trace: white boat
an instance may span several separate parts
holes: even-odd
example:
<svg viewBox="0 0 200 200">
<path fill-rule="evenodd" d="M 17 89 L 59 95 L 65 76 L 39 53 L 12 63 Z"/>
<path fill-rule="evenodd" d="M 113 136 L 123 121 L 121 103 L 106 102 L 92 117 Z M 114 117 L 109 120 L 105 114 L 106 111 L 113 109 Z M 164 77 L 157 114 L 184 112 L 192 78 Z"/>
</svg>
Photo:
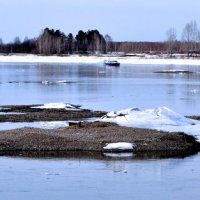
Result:
<svg viewBox="0 0 200 200">
<path fill-rule="evenodd" d="M 105 63 L 104 64 L 108 66 L 120 66 L 120 63 L 116 60 L 107 60 L 103 62 Z"/>
</svg>

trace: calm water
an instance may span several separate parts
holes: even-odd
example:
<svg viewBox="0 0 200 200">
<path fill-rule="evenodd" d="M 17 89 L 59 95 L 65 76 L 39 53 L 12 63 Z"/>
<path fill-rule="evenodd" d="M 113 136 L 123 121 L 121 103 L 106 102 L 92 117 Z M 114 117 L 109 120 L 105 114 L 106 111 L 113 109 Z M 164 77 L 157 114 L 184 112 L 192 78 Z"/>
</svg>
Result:
<svg viewBox="0 0 200 200">
<path fill-rule="evenodd" d="M 87 108 L 103 110 L 117 110 L 129 107 L 135 107 L 153 108 L 159 106 L 166 106 L 185 115 L 200 115 L 200 67 L 185 66 L 151 66 L 123 65 L 118 68 L 105 67 L 101 64 L 97 65 L 65 65 L 33 64 L 0 64 L 0 105 L 19 104 L 34 104 L 54 102 L 67 102 L 80 104 Z M 106 160 L 81 158 L 37 159 L 31 159 L 8 157 L 0 157 L 0 195 L 1 199 L 10 200 L 35 200 L 46 199 L 50 200 L 61 199 L 85 199 L 89 200 L 104 199 L 126 200 L 133 199 L 153 199 L 157 200 L 164 199 L 197 199 L 199 195 L 200 181 L 200 154 L 182 159 L 142 160 Z M 189 70 L 196 73 L 191 74 L 157 74 L 153 72 L 171 68 Z M 72 83 L 57 84 L 61 80 L 71 81 Z M 51 84 L 42 84 L 42 80 L 52 82 Z"/>
<path fill-rule="evenodd" d="M 0 64 L 0 105 L 11 104 L 28 104 L 56 102 L 63 102 L 76 103 L 92 109 L 109 110 L 117 110 L 129 107 L 135 107 L 154 108 L 160 106 L 166 106 L 185 115 L 199 114 L 200 108 L 200 66 L 154 66 L 148 65 L 144 66 L 140 65 L 123 65 L 117 68 L 113 67 L 106 67 L 102 64 L 92 65 L 75 65 L 25 64 Z M 165 69 L 173 69 L 189 70 L 196 73 L 190 74 L 157 74 L 153 72 Z M 63 80 L 74 82 L 69 84 L 60 84 L 55 81 L 61 81 Z M 49 81 L 53 84 L 44 85 L 41 81 Z"/>
<path fill-rule="evenodd" d="M 173 199 L 189 200 L 187 199 L 198 199 L 200 186 L 200 170 L 199 166 L 200 160 L 200 156 L 193 156 L 183 159 L 146 160 L 123 160 L 119 161 L 115 160 L 77 159 L 73 158 L 69 159 L 25 159 L 4 157 L 0 157 L 0 193 L 1 199 L 8 200 L 28 200 L 42 200 L 46 199 L 51 200 L 60 199 L 80 199 L 95 200 L 93 199 L 118 200 L 124 199 L 128 200 L 137 199 L 143 200 L 150 199 L 166 200 Z"/>
</svg>

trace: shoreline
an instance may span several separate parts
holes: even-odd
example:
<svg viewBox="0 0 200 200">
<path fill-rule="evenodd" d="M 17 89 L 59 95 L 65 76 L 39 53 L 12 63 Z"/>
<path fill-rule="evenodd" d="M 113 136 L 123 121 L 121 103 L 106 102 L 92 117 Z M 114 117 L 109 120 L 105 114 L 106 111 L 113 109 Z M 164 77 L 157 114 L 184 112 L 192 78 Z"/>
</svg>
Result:
<svg viewBox="0 0 200 200">
<path fill-rule="evenodd" d="M 178 65 L 189 66 L 187 65 L 195 66 L 199 66 L 200 64 L 200 58 L 193 57 L 189 58 L 185 55 L 175 54 L 174 57 L 170 58 L 167 54 L 157 55 L 142 54 L 124 55 L 91 55 L 87 56 L 83 55 L 67 55 L 63 56 L 63 55 L 58 56 L 56 55 L 46 56 L 31 54 L 18 54 L 4 55 L 0 54 L 0 63 L 22 63 L 26 64 L 30 63 L 43 64 L 41 63 L 60 64 L 99 64 L 103 65 L 104 61 L 107 59 L 117 59 L 121 64 L 125 64 L 150 65 Z"/>
<path fill-rule="evenodd" d="M 160 131 L 145 129 L 122 127 L 115 124 L 98 122 L 88 123 L 84 123 L 70 126 L 66 128 L 52 129 L 24 128 L 5 131 L 0 131 L 0 153 L 21 151 L 28 152 L 74 152 L 95 152 L 104 153 L 109 152 L 113 153 L 124 152 L 142 153 L 155 152 L 180 152 L 184 153 L 189 152 L 191 153 L 198 152 L 200 148 L 199 144 L 194 137 L 183 133 L 171 133 Z M 132 150 L 107 150 L 103 148 L 109 143 L 116 143 L 119 142 L 126 142 L 134 144 L 135 148 Z"/>
</svg>

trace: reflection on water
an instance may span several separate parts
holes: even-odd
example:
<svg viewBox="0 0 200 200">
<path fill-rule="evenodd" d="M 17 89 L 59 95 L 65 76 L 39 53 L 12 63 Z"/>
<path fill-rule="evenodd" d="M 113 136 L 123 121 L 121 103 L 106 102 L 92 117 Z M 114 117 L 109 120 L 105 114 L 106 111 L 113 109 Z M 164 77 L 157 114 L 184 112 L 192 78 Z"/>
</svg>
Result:
<svg viewBox="0 0 200 200">
<path fill-rule="evenodd" d="M 117 110 L 129 107 L 139 107 L 152 108 L 160 106 L 166 106 L 185 115 L 190 115 L 199 114 L 200 106 L 199 102 L 200 98 L 200 85 L 199 81 L 200 75 L 200 70 L 199 66 L 177 66 L 169 65 L 165 66 L 139 65 L 122 65 L 118 68 L 112 67 L 106 67 L 100 64 L 81 65 L 75 64 L 13 64 L 4 64 L 0 63 L 0 92 L 1 94 L 0 105 L 11 104 L 36 104 L 52 102 L 66 102 L 80 104 L 91 109 L 106 110 Z M 188 70 L 194 72 L 190 74 L 159 74 L 154 72 L 158 71 L 168 69 Z M 42 81 L 48 81 L 54 83 L 65 80 L 66 84 L 42 84 Z"/>
<path fill-rule="evenodd" d="M 200 167 L 199 169 L 200 155 L 188 157 L 183 159 L 168 159 L 158 160 L 154 159 L 142 160 L 131 160 L 95 159 L 79 158 L 35 159 L 29 159 L 10 157 L 0 157 L 0 193 L 2 199 L 23 200 L 27 199 L 31 200 L 35 199 L 39 200 L 46 199 L 50 200 L 59 199 L 86 199 L 90 200 L 103 199 L 114 199 L 118 200 L 125 199 L 127 200 L 138 199 L 144 200 L 149 199 L 161 200 L 159 199 L 180 199 L 184 200 L 192 198 L 196 199 L 199 195 Z"/>
<path fill-rule="evenodd" d="M 184 158 L 188 156 L 195 155 L 198 153 L 196 152 L 186 151 L 182 152 L 178 151 L 164 151 L 148 152 L 144 152 L 130 153 L 132 152 L 124 153 L 103 153 L 92 151 L 84 151 L 86 152 L 78 151 L 2 151 L 4 150 L 0 151 L 0 156 L 10 156 L 18 158 L 22 157 L 25 158 L 30 158 L 35 159 L 39 158 L 44 159 L 64 158 L 69 159 L 77 159 L 98 160 L 135 160 L 154 159 L 175 158 Z"/>
</svg>

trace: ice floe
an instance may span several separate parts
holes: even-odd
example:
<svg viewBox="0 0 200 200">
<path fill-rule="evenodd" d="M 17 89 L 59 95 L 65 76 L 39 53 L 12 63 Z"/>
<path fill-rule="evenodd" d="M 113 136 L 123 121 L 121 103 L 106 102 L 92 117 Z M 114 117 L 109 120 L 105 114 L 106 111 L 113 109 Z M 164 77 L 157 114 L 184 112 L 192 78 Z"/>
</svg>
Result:
<svg viewBox="0 0 200 200">
<path fill-rule="evenodd" d="M 52 81 L 44 80 L 40 82 L 44 85 L 48 85 L 52 84 L 50 85 L 55 84 L 61 85 L 61 84 L 65 85 L 71 83 L 75 83 L 70 81 L 64 80 Z"/>
<path fill-rule="evenodd" d="M 200 91 L 200 90 L 194 89 L 190 90 L 190 93 L 195 94 L 199 93 Z"/>
<path fill-rule="evenodd" d="M 80 105 L 76 105 L 67 103 L 68 104 L 64 103 L 49 103 L 39 106 L 35 106 L 31 108 L 44 109 L 59 109 L 74 110 L 80 110 L 81 108 L 81 106 Z"/>
<path fill-rule="evenodd" d="M 155 72 L 156 73 L 165 73 L 170 74 L 168 73 L 177 74 L 190 74 L 194 72 L 187 70 L 180 70 L 174 69 L 170 69 L 168 70 L 163 70 Z"/>
<path fill-rule="evenodd" d="M 200 121 L 189 119 L 181 115 L 166 107 L 159 107 L 155 109 L 145 109 L 131 108 L 124 110 L 116 112 L 111 112 L 101 118 L 101 121 L 107 122 L 111 122 L 116 123 L 122 126 L 132 127 L 139 128 L 144 128 L 153 129 L 171 132 L 182 132 L 195 136 L 200 142 Z"/>
</svg>

